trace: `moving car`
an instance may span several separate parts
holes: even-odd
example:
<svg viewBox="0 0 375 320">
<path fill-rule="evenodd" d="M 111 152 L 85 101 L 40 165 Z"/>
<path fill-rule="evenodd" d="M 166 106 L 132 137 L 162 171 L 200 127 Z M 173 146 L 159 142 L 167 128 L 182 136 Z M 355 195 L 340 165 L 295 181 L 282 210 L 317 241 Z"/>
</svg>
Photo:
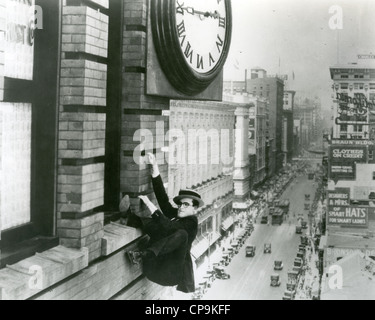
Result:
<svg viewBox="0 0 375 320">
<path fill-rule="evenodd" d="M 274 270 L 277 271 L 281 271 L 283 268 L 283 262 L 280 260 L 275 260 L 274 263 Z"/>
<path fill-rule="evenodd" d="M 255 255 L 256 250 L 256 246 L 252 245 L 250 245 L 246 247 L 246 257 L 254 257 Z"/>
<path fill-rule="evenodd" d="M 302 234 L 302 227 L 300 226 L 296 226 L 296 234 Z"/>
<path fill-rule="evenodd" d="M 267 224 L 268 222 L 268 216 L 262 216 L 261 220 L 261 224 Z"/>
<path fill-rule="evenodd" d="M 264 246 L 264 253 L 271 253 L 271 243 L 265 243 Z"/>
</svg>

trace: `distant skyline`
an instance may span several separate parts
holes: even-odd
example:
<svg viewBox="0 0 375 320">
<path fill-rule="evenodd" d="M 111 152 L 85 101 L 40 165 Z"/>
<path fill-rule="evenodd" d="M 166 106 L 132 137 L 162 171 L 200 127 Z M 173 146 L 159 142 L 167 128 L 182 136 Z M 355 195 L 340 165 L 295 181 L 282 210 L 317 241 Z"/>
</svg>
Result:
<svg viewBox="0 0 375 320">
<path fill-rule="evenodd" d="M 232 0 L 233 21 L 232 42 L 227 62 L 224 68 L 224 80 L 245 80 L 245 69 L 260 67 L 266 70 L 268 74 L 286 74 L 290 77 L 286 88 L 297 91 L 297 96 L 304 97 L 311 97 L 318 96 L 321 100 L 324 109 L 330 108 L 332 103 L 331 96 L 331 88 L 332 82 L 328 68 L 338 63 L 343 64 L 357 61 L 357 54 L 375 54 L 375 0 Z M 334 8 L 342 9 L 342 29 L 332 29 L 332 20 L 340 15 Z M 296 77 L 293 81 L 293 72 Z"/>
</svg>

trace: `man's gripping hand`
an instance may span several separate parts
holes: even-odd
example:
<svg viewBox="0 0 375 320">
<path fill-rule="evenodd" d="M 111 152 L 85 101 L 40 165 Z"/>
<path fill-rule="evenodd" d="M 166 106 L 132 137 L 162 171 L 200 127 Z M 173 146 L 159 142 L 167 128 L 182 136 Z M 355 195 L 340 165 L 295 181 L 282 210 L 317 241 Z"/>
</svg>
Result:
<svg viewBox="0 0 375 320">
<path fill-rule="evenodd" d="M 152 167 L 151 173 L 153 178 L 155 178 L 160 175 L 160 174 L 156 158 L 154 154 L 150 153 L 148 153 L 147 156 L 147 163 L 149 163 Z"/>
<path fill-rule="evenodd" d="M 148 208 L 149 210 L 149 214 L 145 217 L 151 217 L 151 216 L 154 212 L 158 210 L 155 205 L 151 202 L 147 196 L 143 196 L 142 195 L 138 196 L 139 200 L 140 198 Z"/>
</svg>

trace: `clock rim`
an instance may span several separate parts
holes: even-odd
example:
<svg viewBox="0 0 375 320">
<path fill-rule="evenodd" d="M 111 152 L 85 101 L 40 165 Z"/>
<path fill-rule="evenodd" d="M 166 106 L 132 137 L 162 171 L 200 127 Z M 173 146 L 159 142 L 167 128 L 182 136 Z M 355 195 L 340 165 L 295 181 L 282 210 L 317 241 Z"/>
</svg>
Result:
<svg viewBox="0 0 375 320">
<path fill-rule="evenodd" d="M 190 66 L 184 57 L 184 54 L 179 41 L 176 25 L 176 4 L 175 0 L 150 0 L 151 4 L 151 18 L 152 34 L 155 47 L 159 62 L 166 76 L 175 89 L 184 94 L 193 95 L 200 93 L 206 89 L 221 72 L 226 60 L 228 56 L 231 41 L 232 31 L 232 15 L 231 0 L 225 0 L 226 18 L 226 27 L 223 51 L 217 63 L 213 69 L 204 73 L 199 73 Z"/>
</svg>

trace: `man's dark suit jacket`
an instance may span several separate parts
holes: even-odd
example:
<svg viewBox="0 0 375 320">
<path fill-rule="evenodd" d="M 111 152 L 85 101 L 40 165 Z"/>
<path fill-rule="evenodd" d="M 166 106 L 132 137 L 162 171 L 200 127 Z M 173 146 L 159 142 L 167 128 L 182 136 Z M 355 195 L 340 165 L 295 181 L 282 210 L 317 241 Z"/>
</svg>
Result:
<svg viewBox="0 0 375 320">
<path fill-rule="evenodd" d="M 172 252 L 157 258 L 153 261 L 144 261 L 144 273 L 150 280 L 164 286 L 172 286 L 177 285 L 177 290 L 188 293 L 195 291 L 195 286 L 193 266 L 190 252 L 192 244 L 197 234 L 198 226 L 198 220 L 196 216 L 191 216 L 184 218 L 177 218 L 178 209 L 172 206 L 166 193 L 160 174 L 158 177 L 152 179 L 153 186 L 156 197 L 161 210 L 154 215 L 152 221 L 145 225 L 145 231 L 150 237 L 149 246 L 157 246 L 162 247 L 166 243 L 165 238 L 173 234 L 178 230 L 186 230 L 188 237 L 188 243 L 184 261 L 176 261 L 176 252 Z M 181 253 L 177 256 L 181 257 Z"/>
</svg>

